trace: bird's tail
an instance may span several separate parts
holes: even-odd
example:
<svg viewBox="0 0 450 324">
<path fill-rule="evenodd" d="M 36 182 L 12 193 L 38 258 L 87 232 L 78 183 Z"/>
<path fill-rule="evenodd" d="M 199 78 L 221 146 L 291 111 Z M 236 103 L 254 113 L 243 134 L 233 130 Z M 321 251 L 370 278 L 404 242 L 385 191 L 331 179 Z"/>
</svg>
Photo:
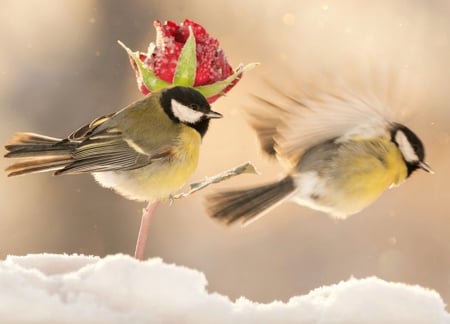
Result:
<svg viewBox="0 0 450 324">
<path fill-rule="evenodd" d="M 274 207 L 296 189 L 294 180 L 290 175 L 280 181 L 253 188 L 233 191 L 218 192 L 207 197 L 207 208 L 210 216 L 229 224 L 239 221 L 245 224 L 252 221 Z"/>
<path fill-rule="evenodd" d="M 16 133 L 4 148 L 8 151 L 5 155 L 6 158 L 22 158 L 25 160 L 13 164 L 5 169 L 9 176 L 15 176 L 30 173 L 42 172 L 58 170 L 70 163 L 72 158 L 71 153 L 74 148 L 74 143 L 67 141 L 42 135 L 31 133 Z"/>
</svg>

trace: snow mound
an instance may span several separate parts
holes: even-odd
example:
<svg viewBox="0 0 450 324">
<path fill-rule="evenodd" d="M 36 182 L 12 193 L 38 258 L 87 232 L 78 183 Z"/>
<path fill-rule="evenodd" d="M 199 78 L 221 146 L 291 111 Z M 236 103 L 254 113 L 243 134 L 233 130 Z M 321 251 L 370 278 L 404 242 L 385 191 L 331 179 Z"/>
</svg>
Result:
<svg viewBox="0 0 450 324">
<path fill-rule="evenodd" d="M 142 262 L 125 255 L 109 256 L 103 259 L 91 256 L 38 254 L 23 256 L 10 256 L 0 263 L 0 318 L 3 323 L 285 323 L 450 323 L 450 317 L 440 296 L 434 291 L 420 287 L 388 282 L 375 278 L 353 279 L 313 290 L 308 295 L 292 297 L 287 303 L 276 301 L 266 304 L 256 303 L 242 297 L 233 302 L 228 297 L 206 291 L 207 280 L 201 272 L 183 267 L 164 263 L 161 259 L 152 259 Z"/>
</svg>

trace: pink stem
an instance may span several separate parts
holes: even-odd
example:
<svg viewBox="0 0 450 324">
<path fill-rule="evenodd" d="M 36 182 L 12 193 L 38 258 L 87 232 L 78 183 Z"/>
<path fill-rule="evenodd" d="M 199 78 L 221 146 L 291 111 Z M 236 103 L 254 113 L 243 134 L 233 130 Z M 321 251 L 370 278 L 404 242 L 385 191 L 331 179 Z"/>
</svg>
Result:
<svg viewBox="0 0 450 324">
<path fill-rule="evenodd" d="M 143 260 L 144 258 L 145 250 L 149 232 L 149 229 L 152 218 L 159 203 L 158 201 L 154 202 L 150 202 L 144 210 L 142 215 L 140 227 L 137 240 L 135 252 L 134 257 L 139 260 Z"/>
</svg>

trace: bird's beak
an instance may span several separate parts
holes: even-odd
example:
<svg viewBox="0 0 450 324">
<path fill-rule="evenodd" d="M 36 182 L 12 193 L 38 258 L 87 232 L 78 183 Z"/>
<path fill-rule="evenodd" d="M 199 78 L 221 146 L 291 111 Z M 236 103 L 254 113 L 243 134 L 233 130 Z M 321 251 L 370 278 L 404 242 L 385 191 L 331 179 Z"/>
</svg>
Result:
<svg viewBox="0 0 450 324">
<path fill-rule="evenodd" d="M 206 117 L 210 119 L 217 118 L 222 118 L 223 116 L 223 115 L 217 112 L 211 110 L 211 111 L 206 114 Z"/>
<path fill-rule="evenodd" d="M 422 162 L 419 162 L 418 166 L 423 170 L 429 173 L 434 174 L 434 172 L 430 166 L 425 162 L 421 161 Z"/>
</svg>

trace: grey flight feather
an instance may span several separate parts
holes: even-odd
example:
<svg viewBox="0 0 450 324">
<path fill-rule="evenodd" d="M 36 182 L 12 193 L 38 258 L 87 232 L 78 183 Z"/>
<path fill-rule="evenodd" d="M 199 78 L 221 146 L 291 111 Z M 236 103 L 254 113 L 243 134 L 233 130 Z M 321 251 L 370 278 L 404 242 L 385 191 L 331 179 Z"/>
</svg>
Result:
<svg viewBox="0 0 450 324">
<path fill-rule="evenodd" d="M 225 191 L 210 195 L 207 199 L 207 209 L 212 217 L 230 224 L 239 221 L 245 224 L 255 219 L 271 208 L 275 206 L 296 189 L 294 180 L 291 176 L 287 176 L 280 181 L 253 188 L 233 191 Z"/>
</svg>

